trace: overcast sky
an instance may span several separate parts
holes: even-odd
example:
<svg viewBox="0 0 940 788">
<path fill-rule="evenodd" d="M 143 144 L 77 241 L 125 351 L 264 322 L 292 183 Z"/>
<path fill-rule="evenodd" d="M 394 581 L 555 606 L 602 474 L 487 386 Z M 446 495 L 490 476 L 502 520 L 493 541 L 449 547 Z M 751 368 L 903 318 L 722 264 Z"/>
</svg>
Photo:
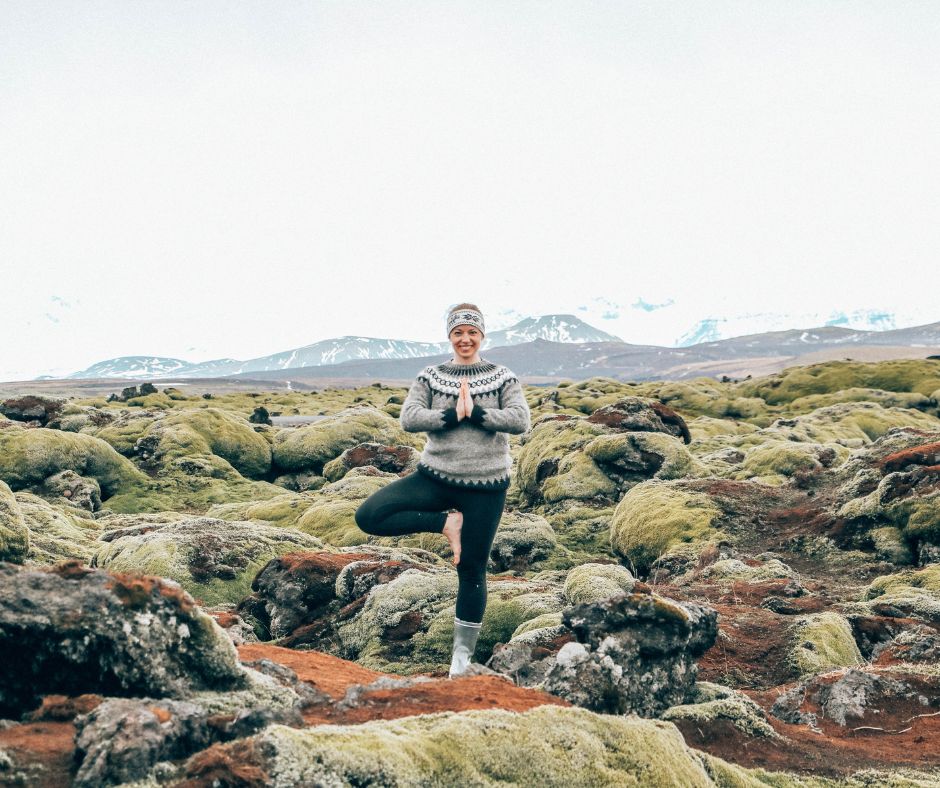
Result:
<svg viewBox="0 0 940 788">
<path fill-rule="evenodd" d="M 706 317 L 757 330 L 843 313 L 889 313 L 897 326 L 940 321 L 940 2 L 799 2 L 587 2 L 231 2 L 56 2 L 4 0 L 0 5 L 0 381 L 71 372 L 107 358 L 141 353 L 197 360 L 254 357 L 346 334 L 441 342 L 447 308 L 463 299 L 479 303 L 494 330 L 531 315 L 569 312 L 627 341 L 672 345 Z"/>
</svg>

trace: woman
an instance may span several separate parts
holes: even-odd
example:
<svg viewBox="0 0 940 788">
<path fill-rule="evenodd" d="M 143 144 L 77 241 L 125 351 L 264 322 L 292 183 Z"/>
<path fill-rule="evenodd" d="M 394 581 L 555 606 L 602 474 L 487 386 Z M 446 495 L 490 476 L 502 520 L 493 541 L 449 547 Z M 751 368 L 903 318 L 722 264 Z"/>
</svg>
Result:
<svg viewBox="0 0 940 788">
<path fill-rule="evenodd" d="M 486 604 L 486 565 L 503 509 L 511 471 L 508 433 L 521 434 L 530 428 L 531 416 L 520 382 L 507 367 L 481 359 L 479 349 L 485 335 L 484 317 L 476 305 L 463 303 L 449 311 L 446 332 L 455 352 L 452 361 L 423 368 L 412 384 L 399 414 L 404 431 L 428 433 L 416 472 L 392 482 L 363 501 L 354 515 L 358 526 L 366 533 L 385 536 L 423 532 L 442 533 L 449 541 L 459 576 L 450 678 L 465 672 L 475 649 Z"/>
</svg>

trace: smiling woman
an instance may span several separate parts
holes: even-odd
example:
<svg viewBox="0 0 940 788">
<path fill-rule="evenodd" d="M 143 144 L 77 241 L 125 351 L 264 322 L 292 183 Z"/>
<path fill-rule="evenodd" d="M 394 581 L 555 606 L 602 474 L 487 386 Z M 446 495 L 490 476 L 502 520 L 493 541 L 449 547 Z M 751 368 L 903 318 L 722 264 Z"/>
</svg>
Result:
<svg viewBox="0 0 940 788">
<path fill-rule="evenodd" d="M 511 470 L 508 434 L 528 431 L 532 418 L 519 380 L 507 367 L 481 359 L 479 349 L 485 335 L 484 317 L 476 305 L 463 302 L 450 310 L 447 320 L 448 337 L 455 351 L 452 361 L 426 367 L 418 374 L 401 408 L 400 423 L 407 432 L 428 432 L 428 439 L 415 473 L 386 485 L 363 502 L 355 513 L 357 525 L 367 533 L 386 536 L 422 532 L 442 533 L 450 542 L 459 579 L 455 614 L 454 645 L 449 676 L 465 673 L 472 657 L 486 605 L 486 565 L 503 509 Z"/>
</svg>

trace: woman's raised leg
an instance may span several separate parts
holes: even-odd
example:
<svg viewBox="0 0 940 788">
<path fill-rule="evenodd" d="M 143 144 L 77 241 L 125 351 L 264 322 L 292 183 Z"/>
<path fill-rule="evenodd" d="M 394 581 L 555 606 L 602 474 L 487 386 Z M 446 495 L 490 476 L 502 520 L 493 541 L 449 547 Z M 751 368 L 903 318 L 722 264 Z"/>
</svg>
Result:
<svg viewBox="0 0 940 788">
<path fill-rule="evenodd" d="M 392 482 L 368 497 L 356 510 L 355 519 L 358 527 L 366 533 L 383 536 L 394 536 L 420 532 L 441 533 L 447 518 L 447 510 L 454 505 L 446 486 L 418 472 L 414 472 Z"/>
</svg>

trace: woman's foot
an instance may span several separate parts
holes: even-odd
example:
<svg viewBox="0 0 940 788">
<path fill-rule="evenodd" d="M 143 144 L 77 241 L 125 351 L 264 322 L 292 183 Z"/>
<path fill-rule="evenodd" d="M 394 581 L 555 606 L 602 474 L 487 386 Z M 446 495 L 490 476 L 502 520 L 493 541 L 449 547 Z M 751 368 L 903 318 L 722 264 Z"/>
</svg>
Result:
<svg viewBox="0 0 940 788">
<path fill-rule="evenodd" d="M 463 519 L 461 511 L 449 512 L 442 532 L 448 540 L 454 556 L 453 562 L 455 566 L 459 563 L 461 548 L 461 534 Z"/>
</svg>

